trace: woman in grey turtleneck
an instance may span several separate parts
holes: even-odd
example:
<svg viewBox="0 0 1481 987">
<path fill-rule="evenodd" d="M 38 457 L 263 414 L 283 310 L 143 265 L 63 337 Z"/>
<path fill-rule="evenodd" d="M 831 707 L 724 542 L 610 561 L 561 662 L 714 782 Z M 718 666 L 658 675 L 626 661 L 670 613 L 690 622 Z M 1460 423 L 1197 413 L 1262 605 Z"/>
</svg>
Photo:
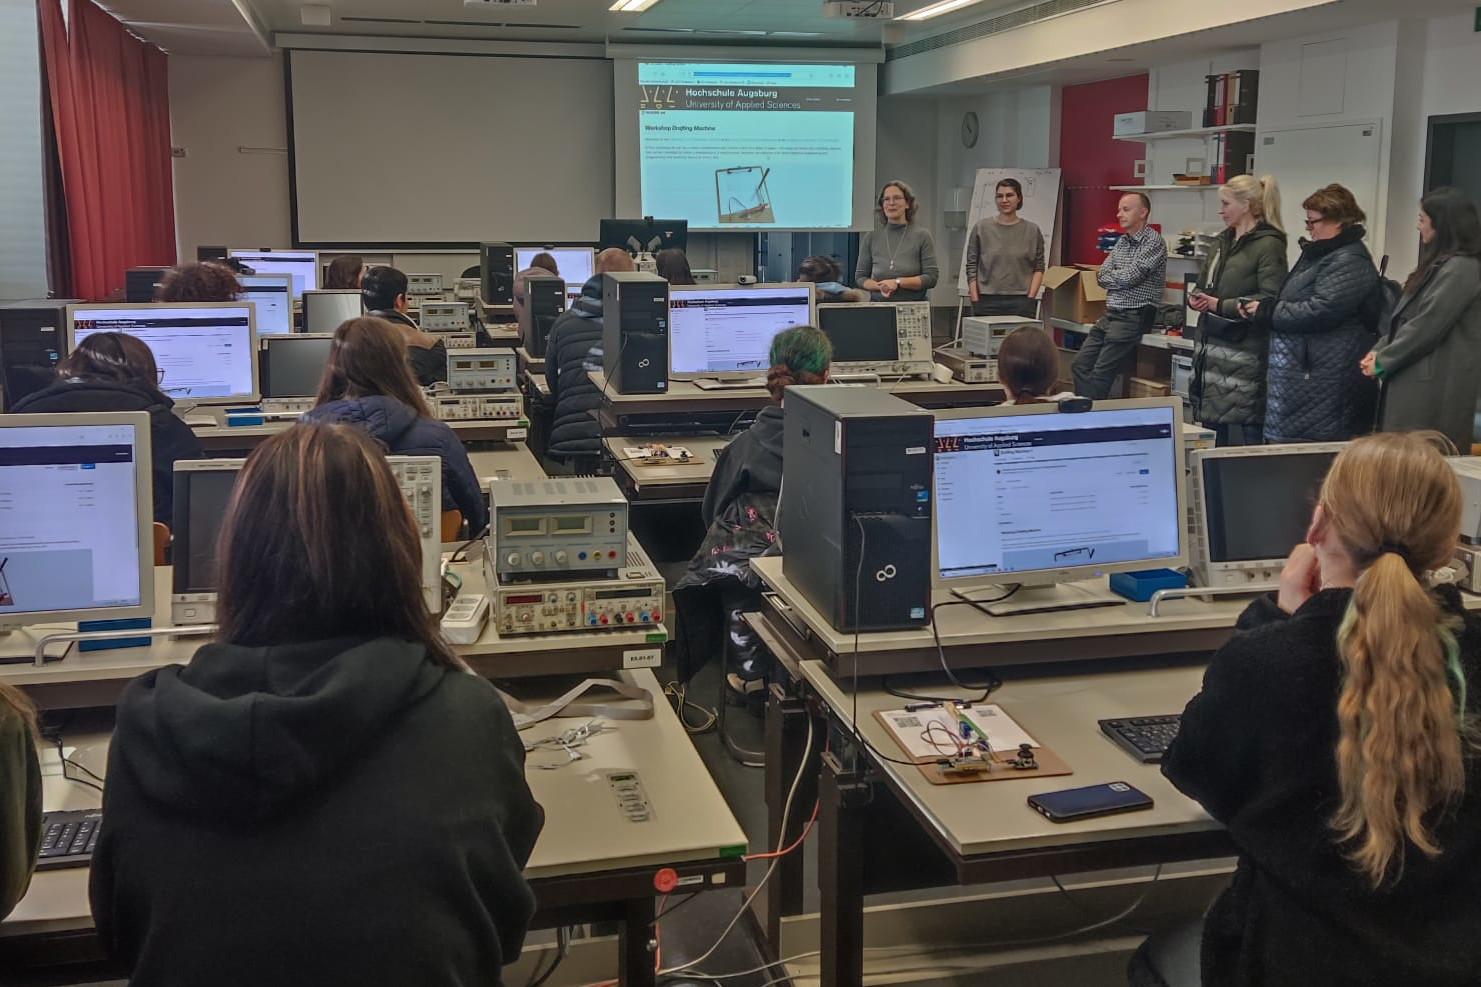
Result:
<svg viewBox="0 0 1481 987">
<path fill-rule="evenodd" d="M 907 183 L 892 179 L 882 187 L 877 200 L 877 210 L 886 225 L 865 235 L 860 247 L 855 277 L 857 287 L 869 291 L 873 299 L 893 302 L 926 300 L 928 290 L 938 284 L 939 272 L 932 237 L 928 231 L 913 224 L 917 208 L 916 198 Z"/>
</svg>

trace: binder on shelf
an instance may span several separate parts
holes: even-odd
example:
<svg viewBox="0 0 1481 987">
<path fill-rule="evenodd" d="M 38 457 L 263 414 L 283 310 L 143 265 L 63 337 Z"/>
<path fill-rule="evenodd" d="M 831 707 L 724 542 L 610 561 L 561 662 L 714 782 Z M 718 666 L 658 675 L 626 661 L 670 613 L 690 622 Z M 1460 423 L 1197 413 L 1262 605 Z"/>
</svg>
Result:
<svg viewBox="0 0 1481 987">
<path fill-rule="evenodd" d="M 1236 95 L 1229 100 L 1229 124 L 1255 124 L 1259 85 L 1259 71 L 1251 69 L 1232 73 Z"/>
</svg>

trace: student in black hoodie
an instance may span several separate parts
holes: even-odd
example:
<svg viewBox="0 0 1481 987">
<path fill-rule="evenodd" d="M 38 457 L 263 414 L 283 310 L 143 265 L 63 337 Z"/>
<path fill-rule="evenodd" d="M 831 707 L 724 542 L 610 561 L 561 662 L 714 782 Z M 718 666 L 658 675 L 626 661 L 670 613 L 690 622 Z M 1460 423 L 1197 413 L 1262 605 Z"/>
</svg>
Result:
<svg viewBox="0 0 1481 987">
<path fill-rule="evenodd" d="M 750 657 L 749 632 L 737 615 L 759 590 L 759 579 L 751 571 L 747 560 L 770 552 L 776 543 L 775 520 L 783 473 L 783 401 L 786 388 L 796 384 L 822 384 L 828 380 L 832 351 L 828 337 L 816 328 L 805 326 L 782 331 L 772 340 L 767 385 L 775 404 L 762 409 L 751 427 L 728 444 L 719 455 L 700 508 L 707 531 L 705 539 L 674 589 L 678 618 L 678 658 L 681 679 L 685 679 L 711 655 L 720 653 L 723 624 L 729 619 L 735 659 L 729 682 L 737 692 L 750 693 L 761 689 L 763 668 Z"/>
<path fill-rule="evenodd" d="M 363 276 L 361 283 L 362 301 L 367 315 L 387 321 L 398 329 L 406 343 L 408 360 L 418 384 L 424 387 L 447 380 L 447 354 L 443 341 L 432 334 L 424 333 L 408 313 L 409 305 L 407 296 L 408 280 L 403 272 L 388 266 L 372 266 Z"/>
<path fill-rule="evenodd" d="M 1188 705 L 1161 768 L 1167 777 L 1226 827 L 1241 856 L 1232 883 L 1210 909 L 1199 936 L 1153 937 L 1132 962 L 1132 984 L 1252 987 L 1456 986 L 1481 984 L 1481 764 L 1475 742 L 1481 687 L 1481 619 L 1466 613 L 1453 586 L 1430 586 L 1426 574 L 1450 561 L 1460 528 L 1463 497 L 1454 473 L 1429 435 L 1399 433 L 1357 439 L 1336 459 L 1326 478 L 1307 538 L 1284 567 L 1278 596 L 1258 599 L 1241 615 L 1236 636 L 1212 657 L 1201 691 Z"/>
<path fill-rule="evenodd" d="M 378 447 L 354 428 L 301 424 L 264 442 L 246 461 L 224 521 L 221 538 L 217 641 L 200 648 L 187 666 L 170 665 L 135 679 L 120 698 L 108 765 L 102 830 L 91 870 L 91 908 L 103 946 L 127 967 L 133 987 L 182 984 L 302 987 L 337 984 L 493 985 L 518 954 L 536 903 L 522 873 L 544 819 L 525 782 L 523 745 L 494 686 L 472 674 L 442 641 L 419 588 L 420 550 L 414 519 Z"/>
<path fill-rule="evenodd" d="M 46 388 L 22 398 L 11 410 L 16 413 L 41 414 L 124 411 L 146 411 L 150 414 L 153 475 L 154 519 L 169 524 L 172 518 L 173 472 L 176 460 L 203 458 L 203 449 L 196 435 L 172 410 L 174 402 L 159 389 L 163 380 L 148 345 L 135 337 L 115 331 L 89 335 L 58 365 L 58 379 Z"/>
</svg>

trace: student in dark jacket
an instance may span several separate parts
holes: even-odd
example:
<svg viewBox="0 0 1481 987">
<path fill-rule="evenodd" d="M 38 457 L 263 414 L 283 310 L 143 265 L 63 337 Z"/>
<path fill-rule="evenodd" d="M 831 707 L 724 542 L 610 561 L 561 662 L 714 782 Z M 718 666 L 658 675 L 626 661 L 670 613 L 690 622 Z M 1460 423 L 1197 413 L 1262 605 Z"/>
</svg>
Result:
<svg viewBox="0 0 1481 987">
<path fill-rule="evenodd" d="M 524 778 L 524 752 L 509 714 L 492 684 L 473 675 L 442 641 L 420 593 L 418 535 L 401 493 L 375 444 L 353 428 L 300 424 L 265 441 L 246 461 L 222 527 L 217 641 L 200 648 L 188 665 L 169 665 L 133 680 L 120 699 L 109 758 L 101 835 L 91 869 L 91 906 L 101 943 L 126 968 L 133 987 L 173 984 L 252 985 L 398 984 L 439 985 L 498 984 L 502 968 L 517 957 L 536 902 L 522 872 L 544 821 Z"/>
<path fill-rule="evenodd" d="M 594 275 L 583 287 L 580 297 L 554 321 L 547 343 L 546 372 L 554 413 L 547 454 L 555 462 L 582 470 L 593 468 L 601 450 L 601 430 L 594 416 L 601 403 L 601 392 L 589 378 L 589 371 L 602 369 L 602 336 L 603 274 L 635 271 L 633 259 L 627 252 L 618 248 L 607 248 L 597 255 Z"/>
<path fill-rule="evenodd" d="M 1268 328 L 1242 318 L 1237 310 L 1241 299 L 1274 302 L 1288 274 L 1286 235 L 1281 221 L 1279 192 L 1274 176 L 1239 175 L 1219 189 L 1220 215 L 1226 225 L 1201 268 L 1198 292 L 1190 296 L 1188 306 L 1201 313 L 1197 332 L 1191 402 L 1195 421 L 1214 430 L 1219 445 L 1262 445 L 1269 344 Z"/>
<path fill-rule="evenodd" d="M 1456 189 L 1442 188 L 1427 194 L 1421 202 L 1419 230 L 1422 243 L 1420 263 L 1406 283 L 1381 341 L 1363 361 L 1363 372 L 1381 382 L 1378 426 L 1381 430 L 1434 429 L 1444 433 L 1461 453 L 1468 453 L 1474 438 L 1474 416 L 1481 379 L 1481 226 L 1475 205 Z"/>
<path fill-rule="evenodd" d="M 169 524 L 172 518 L 174 463 L 178 460 L 203 458 L 202 446 L 192 430 L 172 410 L 174 402 L 160 390 L 161 383 L 168 385 L 159 373 L 151 350 L 140 339 L 123 333 L 109 332 L 89 334 L 58 366 L 58 379 L 46 388 L 20 399 L 11 410 L 16 413 L 41 414 L 123 411 L 146 411 L 150 415 L 154 519 Z"/>
<path fill-rule="evenodd" d="M 1201 938 L 1202 987 L 1394 987 L 1474 987 L 1481 979 L 1481 764 L 1473 738 L 1481 697 L 1481 622 L 1466 612 L 1452 586 L 1430 587 L 1426 573 L 1450 561 L 1461 523 L 1462 492 L 1433 435 L 1381 434 L 1356 440 L 1335 461 L 1324 483 L 1307 538 L 1284 567 L 1278 596 L 1258 599 L 1243 613 L 1235 636 L 1215 654 L 1161 766 L 1165 776 L 1226 827 L 1240 857 L 1233 880 L 1205 917 Z M 1169 982 L 1148 972 L 1169 969 L 1168 939 L 1153 938 L 1133 962 L 1133 984 Z"/>
<path fill-rule="evenodd" d="M 29 699 L 12 686 L 0 680 L 0 920 L 4 919 L 24 895 L 29 885 L 40 843 L 42 814 L 42 785 L 36 742 L 36 712 Z"/>
<path fill-rule="evenodd" d="M 678 658 L 681 681 L 694 672 L 711 655 L 720 654 L 727 622 L 733 646 L 730 686 L 740 692 L 757 692 L 761 688 L 764 665 L 752 657 L 751 633 L 738 616 L 757 595 L 761 583 L 748 564 L 750 559 L 774 551 L 776 540 L 775 521 L 783 471 L 783 405 L 785 389 L 796 384 L 826 384 L 831 362 L 831 343 L 819 329 L 804 326 L 782 331 L 771 342 L 767 387 L 775 403 L 760 410 L 753 425 L 721 450 L 700 508 L 708 532 L 673 592 L 678 613 Z"/>
<path fill-rule="evenodd" d="M 396 328 L 384 320 L 367 316 L 347 321 L 336 330 L 314 408 L 303 417 L 311 422 L 352 424 L 379 441 L 388 453 L 398 455 L 434 455 L 442 458 L 443 508 L 461 510 L 472 535 L 480 534 L 488 523 L 487 502 L 463 444 L 447 424 L 432 418 L 428 406 L 412 378 L 405 357 L 405 347 Z"/>
<path fill-rule="evenodd" d="M 1266 442 L 1341 441 L 1372 430 L 1377 389 L 1363 377 L 1358 365 L 1376 338 L 1369 321 L 1379 276 L 1364 241 L 1364 214 L 1349 190 L 1337 183 L 1322 188 L 1302 202 L 1311 239 L 1302 241 L 1302 253 L 1273 304 L 1256 300 L 1238 310 L 1270 331 L 1270 349 L 1264 435 Z"/>
<path fill-rule="evenodd" d="M 364 274 L 361 284 L 362 301 L 367 315 L 382 319 L 396 327 L 406 343 L 407 358 L 418 385 L 427 386 L 447 380 L 447 354 L 443 341 L 434 335 L 422 332 L 419 326 L 408 314 L 407 279 L 403 272 L 388 266 L 373 266 Z"/>
</svg>

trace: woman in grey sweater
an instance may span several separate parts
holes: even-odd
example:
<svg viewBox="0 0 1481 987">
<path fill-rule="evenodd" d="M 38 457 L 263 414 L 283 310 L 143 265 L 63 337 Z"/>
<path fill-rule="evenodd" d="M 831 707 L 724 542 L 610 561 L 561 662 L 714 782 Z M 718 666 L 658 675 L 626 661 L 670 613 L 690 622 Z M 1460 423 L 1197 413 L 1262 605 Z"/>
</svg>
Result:
<svg viewBox="0 0 1481 987">
<path fill-rule="evenodd" d="M 982 218 L 973 228 L 967 242 L 965 264 L 973 315 L 990 316 L 999 315 L 1033 317 L 1037 310 L 1037 299 L 1046 267 L 1044 237 L 1037 225 L 1018 216 L 1023 203 L 1022 186 L 1015 178 L 1004 178 L 995 188 L 996 215 Z"/>
<path fill-rule="evenodd" d="M 901 180 L 892 180 L 882 187 L 877 200 L 877 210 L 886 225 L 865 235 L 860 247 L 855 276 L 857 287 L 869 291 L 873 300 L 897 302 L 926 300 L 928 291 L 938 283 L 939 269 L 930 232 L 913 224 L 917 209 L 917 201 L 910 187 Z"/>
<path fill-rule="evenodd" d="M 1419 266 L 1407 281 L 1382 338 L 1362 362 L 1363 372 L 1381 383 L 1378 426 L 1380 430 L 1432 429 L 1444 432 L 1462 453 L 1470 452 L 1481 372 L 1481 226 L 1476 207 L 1462 192 L 1441 187 L 1422 199 L 1418 229 L 1422 243 Z"/>
</svg>

